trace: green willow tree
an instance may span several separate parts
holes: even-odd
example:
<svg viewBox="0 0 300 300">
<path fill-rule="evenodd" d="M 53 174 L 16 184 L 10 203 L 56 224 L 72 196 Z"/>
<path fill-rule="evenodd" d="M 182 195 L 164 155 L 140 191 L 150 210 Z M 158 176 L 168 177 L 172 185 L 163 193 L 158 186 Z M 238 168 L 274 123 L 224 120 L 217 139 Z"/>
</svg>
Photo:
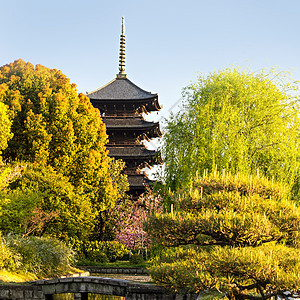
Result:
<svg viewBox="0 0 300 300">
<path fill-rule="evenodd" d="M 288 198 L 288 189 L 284 185 L 272 182 L 262 177 L 247 175 L 214 172 L 210 174 L 206 173 L 200 178 L 196 178 L 189 189 L 184 188 L 173 195 L 173 209 L 168 213 L 158 213 L 149 216 L 146 229 L 150 236 L 154 245 L 165 248 L 152 262 L 150 273 L 155 282 L 168 288 L 174 292 L 189 293 L 220 293 L 230 299 L 264 300 L 279 296 L 284 299 L 288 295 L 297 294 L 300 288 L 300 207 Z"/>
<path fill-rule="evenodd" d="M 40 170 L 32 168 L 30 173 L 38 178 L 39 185 L 34 183 L 30 184 L 26 178 L 30 171 L 25 174 L 24 181 L 28 187 L 43 193 L 48 185 L 55 189 L 54 193 L 59 201 L 59 184 L 54 184 L 54 177 L 61 181 L 61 185 L 65 184 L 65 188 L 61 186 L 63 192 L 61 207 L 57 203 L 55 204 L 61 214 L 63 205 L 72 209 L 75 214 L 70 215 L 69 225 L 76 221 L 76 206 L 80 217 L 85 214 L 79 208 L 80 201 L 87 204 L 88 212 L 93 211 L 92 216 L 97 217 L 100 212 L 113 207 L 116 200 L 122 197 L 128 187 L 126 176 L 121 174 L 123 165 L 108 157 L 105 145 L 107 141 L 106 129 L 98 110 L 94 108 L 86 96 L 77 92 L 75 84 L 71 84 L 69 79 L 60 71 L 55 69 L 50 69 L 40 65 L 34 66 L 21 60 L 13 62 L 0 68 L 0 106 L 8 107 L 7 111 L 11 125 L 11 134 L 2 148 L 3 159 L 8 162 L 20 161 L 22 166 L 27 162 L 39 166 Z M 47 168 L 49 172 L 44 189 L 41 185 L 43 181 L 41 177 L 46 176 Z M 89 217 L 87 223 L 91 222 Z M 66 218 L 65 214 L 62 219 Z"/>
<path fill-rule="evenodd" d="M 167 186 L 175 190 L 179 187 L 186 184 L 195 177 L 197 172 L 201 174 L 205 169 L 212 170 L 216 168 L 229 170 L 233 172 L 256 173 L 258 169 L 265 176 L 294 185 L 299 172 L 299 107 L 297 95 L 298 85 L 290 80 L 284 73 L 267 72 L 253 73 L 236 69 L 227 69 L 204 76 L 199 76 L 198 81 L 185 88 L 183 93 L 184 105 L 183 111 L 171 116 L 167 121 L 162 150 L 165 166 L 165 179 Z"/>
</svg>

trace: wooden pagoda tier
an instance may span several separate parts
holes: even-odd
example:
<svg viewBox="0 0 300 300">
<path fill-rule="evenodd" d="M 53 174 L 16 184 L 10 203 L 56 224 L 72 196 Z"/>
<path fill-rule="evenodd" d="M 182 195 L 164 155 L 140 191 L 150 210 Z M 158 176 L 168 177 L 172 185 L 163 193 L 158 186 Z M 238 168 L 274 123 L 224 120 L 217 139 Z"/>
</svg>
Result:
<svg viewBox="0 0 300 300">
<path fill-rule="evenodd" d="M 99 109 L 107 130 L 109 141 L 107 148 L 109 151 L 109 156 L 122 160 L 126 163 L 126 167 L 124 171 L 127 174 L 130 187 L 130 194 L 137 198 L 145 189 L 145 185 L 151 181 L 140 170 L 145 167 L 150 167 L 154 165 L 156 161 L 155 156 L 155 151 L 146 149 L 142 142 L 145 140 L 149 141 L 153 138 L 162 136 L 158 122 L 149 122 L 144 119 L 143 114 L 162 109 L 158 102 L 158 95 L 143 90 L 129 80 L 124 76 L 121 77 L 117 75 L 117 78 L 101 88 L 93 92 L 87 94 L 91 101 L 94 107 Z"/>
<path fill-rule="evenodd" d="M 158 95 L 144 90 L 139 87 L 129 80 L 125 71 L 125 25 L 123 16 L 122 21 L 122 28 L 120 38 L 119 72 L 114 80 L 97 90 L 87 94 L 91 101 L 94 107 L 99 109 L 107 130 L 109 141 L 107 148 L 109 151 L 109 156 L 122 160 L 126 163 L 126 167 L 124 171 L 128 176 L 128 180 L 130 188 L 129 193 L 135 198 L 145 191 L 145 184 L 150 183 L 146 175 L 141 173 L 142 168 L 152 166 L 155 162 L 155 151 L 146 149 L 142 143 L 143 139 L 149 141 L 153 138 L 160 137 L 161 133 L 158 122 L 149 122 L 143 119 L 143 113 L 147 114 L 150 112 L 161 110 L 158 100 Z"/>
<path fill-rule="evenodd" d="M 113 117 L 103 117 L 103 120 L 106 125 L 107 129 L 107 133 L 109 136 L 110 144 L 120 144 L 118 143 L 125 144 L 123 143 L 132 144 L 137 144 L 141 141 L 145 139 L 148 141 L 153 138 L 159 137 L 162 135 L 159 127 L 159 123 L 149 122 L 145 121 L 142 116 L 138 116 L 134 117 L 130 116 L 126 118 L 125 116 L 119 117 Z"/>
<path fill-rule="evenodd" d="M 124 145 L 120 147 L 112 147 L 108 144 L 107 148 L 109 151 L 109 156 L 114 157 L 117 159 L 122 159 L 126 164 L 127 169 L 126 172 L 129 175 L 134 175 L 139 172 L 142 168 L 146 167 L 150 167 L 156 163 L 155 155 L 155 151 L 146 149 L 144 146 L 140 145 L 141 146 L 132 147 L 130 146 L 124 147 Z"/>
</svg>

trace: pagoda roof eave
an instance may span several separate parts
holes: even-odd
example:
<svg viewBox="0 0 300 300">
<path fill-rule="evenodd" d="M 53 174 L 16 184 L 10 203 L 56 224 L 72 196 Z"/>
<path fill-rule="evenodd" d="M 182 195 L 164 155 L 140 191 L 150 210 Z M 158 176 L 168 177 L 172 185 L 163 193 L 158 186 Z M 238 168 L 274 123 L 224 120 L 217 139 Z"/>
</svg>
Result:
<svg viewBox="0 0 300 300">
<path fill-rule="evenodd" d="M 154 105 L 157 111 L 160 111 L 163 107 L 163 106 L 159 104 L 158 100 L 154 102 Z"/>
<path fill-rule="evenodd" d="M 109 157 L 114 157 L 119 159 L 128 160 L 141 160 L 141 161 L 153 159 L 154 157 L 154 155 L 144 156 L 132 156 L 126 155 L 128 156 L 124 155 L 114 155 L 108 154 Z"/>
<path fill-rule="evenodd" d="M 158 123 L 156 124 L 149 124 L 139 125 L 135 124 L 131 125 L 130 124 L 124 125 L 115 125 L 105 124 L 107 130 L 122 130 L 126 129 L 131 130 L 144 130 L 159 129 L 159 125 Z"/>
<path fill-rule="evenodd" d="M 151 97 L 143 98 L 130 98 L 126 99 L 122 98 L 105 98 L 99 99 L 90 97 L 90 94 L 85 95 L 87 96 L 91 99 L 90 100 L 101 102 L 114 102 L 114 101 L 118 102 L 123 101 L 124 103 L 124 99 L 127 102 L 133 101 L 132 102 L 136 103 L 137 101 L 144 102 L 149 100 L 150 101 L 156 99 L 158 96 L 158 94 L 152 94 L 152 96 Z"/>
<path fill-rule="evenodd" d="M 161 130 L 160 131 L 160 126 L 159 126 L 155 128 L 155 132 L 157 136 L 158 137 L 162 137 L 163 134 Z"/>
<path fill-rule="evenodd" d="M 157 94 L 153 94 L 142 89 L 135 84 L 127 78 L 119 78 L 117 77 L 102 87 L 92 92 L 86 94 L 90 99 L 97 100 L 114 100 L 118 101 L 131 100 L 136 100 L 141 99 L 139 100 L 151 99 L 157 97 Z"/>
<path fill-rule="evenodd" d="M 139 113 L 143 113 L 147 114 L 150 112 L 156 111 L 160 111 L 162 107 L 158 102 L 157 98 L 157 94 L 156 97 L 144 99 L 99 99 L 89 98 L 94 107 L 96 107 L 101 110 L 104 106 L 119 105 L 121 104 L 126 106 L 124 107 L 129 107 L 128 111 L 132 111 L 131 110 L 135 111 Z M 134 105 L 134 109 L 132 109 L 133 107 Z"/>
<path fill-rule="evenodd" d="M 160 130 L 159 122 L 150 122 L 145 120 L 141 118 L 140 119 L 130 118 L 131 119 L 123 118 L 109 118 L 103 117 L 103 120 L 106 126 L 107 131 L 113 132 L 114 131 L 122 131 L 126 130 L 131 131 L 138 131 L 146 134 L 146 132 L 152 136 L 150 137 L 160 137 L 162 136 L 162 132 Z"/>
<path fill-rule="evenodd" d="M 135 160 L 146 160 L 153 159 L 154 157 L 154 155 L 143 156 L 135 155 L 136 156 L 130 155 L 132 156 L 128 155 L 124 155 L 120 154 L 116 155 L 117 154 L 111 155 L 113 154 L 108 154 L 109 157 L 114 157 L 119 159 L 128 160 L 130 159 Z"/>
</svg>

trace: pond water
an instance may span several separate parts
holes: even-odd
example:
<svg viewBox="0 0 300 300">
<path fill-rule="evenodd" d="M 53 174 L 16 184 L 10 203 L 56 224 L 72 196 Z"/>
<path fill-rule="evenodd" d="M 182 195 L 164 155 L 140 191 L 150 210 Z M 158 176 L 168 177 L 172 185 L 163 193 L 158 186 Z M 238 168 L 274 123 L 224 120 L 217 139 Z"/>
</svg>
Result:
<svg viewBox="0 0 300 300">
<path fill-rule="evenodd" d="M 90 300 L 125 300 L 125 297 L 116 296 L 108 295 L 90 294 L 89 293 L 88 298 Z M 54 300 L 73 300 L 74 298 L 74 294 L 70 293 L 67 293 L 63 294 L 58 294 L 54 295 Z"/>
</svg>

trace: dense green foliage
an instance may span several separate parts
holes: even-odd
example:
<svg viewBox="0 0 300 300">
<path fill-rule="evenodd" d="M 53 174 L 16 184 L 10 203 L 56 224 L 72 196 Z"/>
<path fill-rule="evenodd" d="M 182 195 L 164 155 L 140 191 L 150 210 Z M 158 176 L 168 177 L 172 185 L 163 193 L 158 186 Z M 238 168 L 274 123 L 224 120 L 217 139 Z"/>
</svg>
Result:
<svg viewBox="0 0 300 300">
<path fill-rule="evenodd" d="M 212 170 L 217 166 L 218 170 L 225 169 L 235 172 L 255 174 L 258 168 L 266 177 L 286 182 L 297 189 L 299 168 L 299 106 L 297 100 L 298 85 L 290 80 L 284 73 L 267 72 L 253 73 L 236 69 L 226 69 L 207 75 L 209 76 L 200 75 L 197 81 L 186 88 L 183 93 L 184 109 L 170 117 L 167 123 L 162 149 L 165 165 L 165 179 L 167 186 L 174 190 L 189 183 L 191 179 L 195 177 L 198 171 L 200 175 L 205 169 Z"/>
<path fill-rule="evenodd" d="M 3 233 L 7 234 L 11 232 L 34 235 L 42 235 L 47 234 L 64 240 L 68 237 L 76 237 L 80 239 L 87 238 L 93 229 L 96 213 L 91 204 L 87 196 L 79 194 L 77 189 L 70 183 L 66 177 L 54 171 L 52 167 L 28 164 L 20 170 L 20 175 L 8 184 L 8 190 L 0 192 L 0 195 L 5 199 L 0 208 L 2 215 L 0 221 L 0 227 Z"/>
<path fill-rule="evenodd" d="M 122 244 L 116 241 L 80 241 L 73 239 L 69 239 L 68 243 L 69 247 L 76 251 L 78 256 L 78 260 L 87 260 L 87 261 L 103 263 L 117 261 L 115 260 L 120 259 L 129 252 L 127 248 Z"/>
<path fill-rule="evenodd" d="M 183 189 L 173 195 L 173 202 L 171 211 L 150 216 L 146 228 L 154 243 L 171 249 L 162 252 L 154 261 L 150 270 L 152 278 L 157 282 L 175 291 L 187 292 L 212 291 L 217 290 L 225 294 L 228 298 L 243 299 L 267 299 L 273 296 L 283 296 L 284 291 L 297 292 L 300 287 L 300 252 L 299 248 L 300 218 L 300 209 L 295 202 L 288 199 L 288 190 L 284 185 L 272 182 L 262 177 L 247 175 L 214 172 L 205 174 L 200 178 L 196 178 L 189 190 Z"/>
</svg>

